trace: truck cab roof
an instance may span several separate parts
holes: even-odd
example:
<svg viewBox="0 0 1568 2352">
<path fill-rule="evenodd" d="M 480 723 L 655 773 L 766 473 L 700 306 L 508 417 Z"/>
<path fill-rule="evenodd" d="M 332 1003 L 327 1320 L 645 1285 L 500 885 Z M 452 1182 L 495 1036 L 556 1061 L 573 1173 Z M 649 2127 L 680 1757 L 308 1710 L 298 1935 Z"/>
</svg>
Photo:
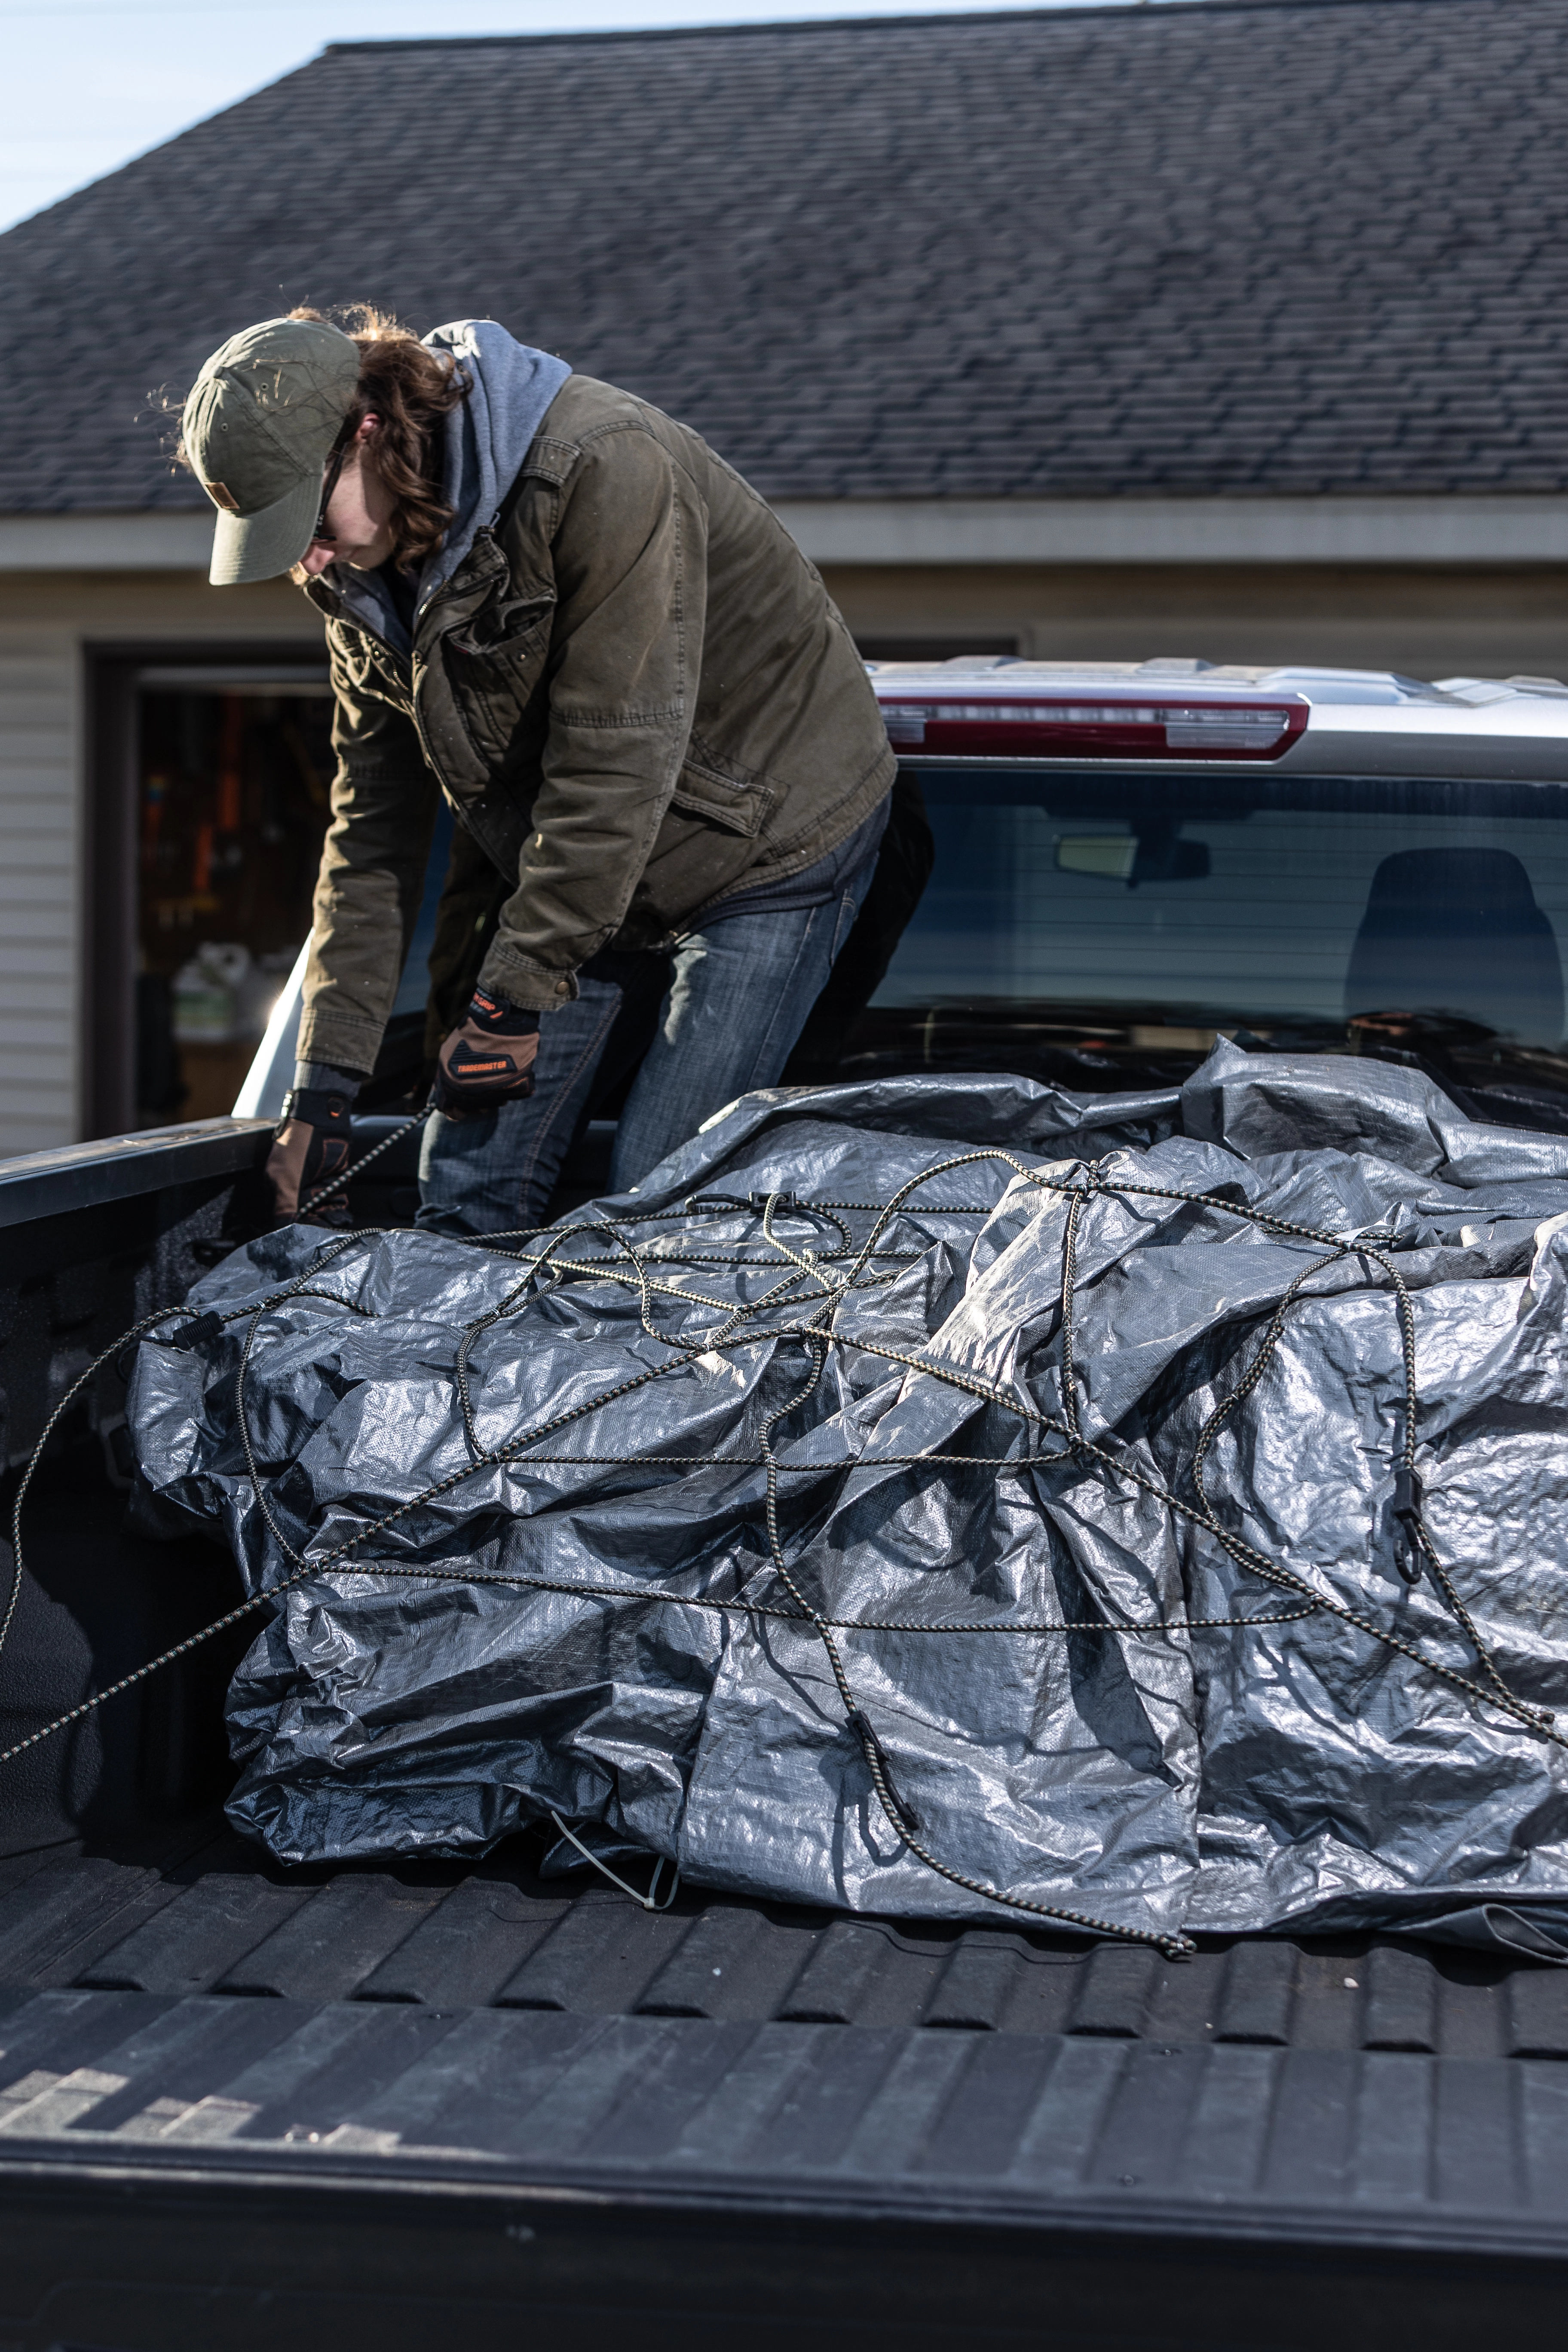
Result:
<svg viewBox="0 0 1568 2352">
<path fill-rule="evenodd" d="M 1155 684 L 1201 680 L 1204 692 L 1250 689 L 1301 696 L 1315 706 L 1376 705 L 1394 707 L 1456 703 L 1478 707 L 1521 699 L 1568 700 L 1568 682 L 1522 674 L 1500 678 L 1459 676 L 1429 683 L 1394 672 L 1305 665 L 1264 666 L 1216 665 L 1196 657 L 1155 657 L 1139 663 L 1033 660 L 1004 655 L 959 656 L 942 662 L 877 661 L 867 664 L 879 694 L 931 681 L 939 686 L 959 675 L 979 677 L 1005 673 L 1009 686 L 1051 688 L 1079 684 L 1124 687 L 1142 691 Z"/>
<path fill-rule="evenodd" d="M 1139 663 L 1051 662 L 985 655 L 937 663 L 879 662 L 868 666 L 893 743 L 909 758 L 1129 761 L 1154 757 L 1201 765 L 1209 752 L 1228 765 L 1250 761 L 1340 772 L 1466 774 L 1479 778 L 1557 780 L 1568 733 L 1568 685 L 1554 679 L 1520 676 L 1499 679 L 1461 676 L 1428 683 L 1393 672 L 1304 666 L 1220 666 L 1192 658 L 1154 658 Z"/>
</svg>

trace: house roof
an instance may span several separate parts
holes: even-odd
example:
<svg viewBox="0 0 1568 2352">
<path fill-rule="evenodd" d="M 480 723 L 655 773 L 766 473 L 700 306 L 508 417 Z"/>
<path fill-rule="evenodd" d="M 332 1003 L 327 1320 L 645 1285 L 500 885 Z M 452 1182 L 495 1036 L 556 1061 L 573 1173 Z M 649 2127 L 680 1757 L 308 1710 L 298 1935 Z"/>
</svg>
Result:
<svg viewBox="0 0 1568 2352">
<path fill-rule="evenodd" d="M 195 484 L 172 467 L 158 390 L 177 400 L 208 351 L 239 326 L 300 302 L 380 301 L 419 328 L 477 312 L 688 419 L 771 497 L 890 499 L 1559 491 L 1568 487 L 1568 0 L 1196 0 L 1196 4 L 605 35 L 361 43 L 330 47 L 305 68 L 0 236 L 0 510 L 105 510 L 202 505 Z"/>
</svg>

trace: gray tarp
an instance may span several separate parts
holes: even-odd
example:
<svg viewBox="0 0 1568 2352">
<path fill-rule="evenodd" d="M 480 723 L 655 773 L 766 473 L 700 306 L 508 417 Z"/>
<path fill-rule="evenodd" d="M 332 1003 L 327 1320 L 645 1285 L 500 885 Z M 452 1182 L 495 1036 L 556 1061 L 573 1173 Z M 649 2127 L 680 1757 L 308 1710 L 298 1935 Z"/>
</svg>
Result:
<svg viewBox="0 0 1568 2352">
<path fill-rule="evenodd" d="M 1568 1704 L 1568 1463 L 1563 1408 L 1568 1264 L 1568 1140 L 1472 1124 L 1416 1073 L 1337 1058 L 1248 1055 L 1222 1044 L 1180 1095 L 1079 1098 L 1009 1076 L 910 1079 L 746 1097 L 628 1195 L 566 1222 L 671 1213 L 626 1228 L 646 1275 L 538 1274 L 493 1251 L 415 1232 L 365 1234 L 255 1325 L 244 1393 L 262 1485 L 277 1529 L 299 1553 L 353 1552 L 287 1591 L 234 1679 L 235 1822 L 288 1859 L 475 1850 L 552 1809 L 593 1836 L 670 1857 L 702 1884 L 778 1899 L 949 1918 L 1016 1917 L 937 1877 L 892 1832 L 811 1624 L 689 1604 L 703 1597 L 791 1605 L 768 1549 L 761 1454 L 765 1423 L 809 1383 L 825 1281 L 768 1244 L 747 1196 L 779 1192 L 838 1204 L 858 1247 L 898 1188 L 953 1154 L 1001 1146 L 1032 1169 L 1100 1159 L 1104 1176 L 1214 1192 L 1309 1226 L 1384 1240 L 1414 1297 L 1426 1524 L 1509 1689 L 1538 1707 Z M 884 1277 L 840 1297 L 816 1387 L 775 1425 L 782 1548 L 799 1589 L 829 1617 L 928 1624 L 1089 1623 L 1077 1633 L 844 1631 L 847 1679 L 935 1855 L 984 1884 L 1123 1927 L 1166 1931 L 1414 1924 L 1525 1902 L 1544 1927 L 1568 1920 L 1568 1748 L 1434 1675 L 1423 1659 L 1476 1679 L 1477 1656 L 1430 1574 L 1405 1581 L 1391 1507 L 1403 1394 L 1400 1326 L 1386 1276 L 1352 1253 L 1310 1278 L 1261 1378 L 1218 1428 L 1205 1474 L 1217 1518 L 1374 1628 L 1317 1611 L 1236 1563 L 1210 1531 L 1061 1439 L 1063 1196 L 979 1159 L 914 1191 L 865 1271 Z M 1080 1208 L 1074 1355 L 1080 1427 L 1157 1487 L 1190 1500 L 1197 1432 L 1245 1370 L 1285 1289 L 1323 1250 L 1192 1204 L 1108 1191 Z M 222 1524 L 252 1591 L 291 1572 L 246 1472 L 234 1405 L 249 1315 L 195 1347 L 142 1346 L 131 1412 L 153 1514 Z M 267 1299 L 323 1250 L 321 1233 L 289 1228 L 230 1257 L 192 1297 L 221 1313 Z M 475 1437 L 466 1436 L 454 1375 L 464 1328 L 510 1303 L 468 1349 Z M 782 1212 L 773 1232 L 795 1251 L 840 1247 L 831 1225 Z M 1053 1456 L 1012 1471 L 899 1456 Z M 618 1245 L 576 1231 L 557 1253 L 580 1262 Z M 590 1596 L 487 1580 L 510 1576 L 613 1588 Z M 442 1490 L 372 1535 L 366 1527 L 441 1481 Z"/>
</svg>

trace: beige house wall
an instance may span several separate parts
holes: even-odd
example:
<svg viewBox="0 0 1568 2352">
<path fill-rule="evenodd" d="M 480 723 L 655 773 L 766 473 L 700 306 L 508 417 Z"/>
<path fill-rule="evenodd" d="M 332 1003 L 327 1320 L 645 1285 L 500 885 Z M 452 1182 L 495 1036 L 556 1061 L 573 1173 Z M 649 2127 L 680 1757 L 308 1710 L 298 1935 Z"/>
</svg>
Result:
<svg viewBox="0 0 1568 2352">
<path fill-rule="evenodd" d="M 88 905 L 89 744 L 88 654 L 93 646 L 292 641 L 320 643 L 319 618 L 286 582 L 247 590 L 213 591 L 199 573 L 0 573 L 0 1157 L 57 1147 L 78 1139 L 85 1128 L 82 1087 Z"/>
<path fill-rule="evenodd" d="M 954 567 L 823 565 L 825 578 L 853 631 L 860 637 L 1013 637 L 1025 657 L 1127 659 L 1196 656 L 1216 663 L 1299 663 L 1398 670 L 1425 679 L 1458 675 L 1568 677 L 1568 564 L 1474 568 L 1261 564 L 1156 565 L 1076 564 Z"/>
<path fill-rule="evenodd" d="M 1445 566 L 1258 562 L 1139 564 L 1140 563 L 824 564 L 825 578 L 855 632 L 868 638 L 1012 639 L 1029 658 L 1201 656 L 1215 662 L 1322 664 L 1399 669 L 1426 678 L 1458 674 L 1568 676 L 1568 564 Z M 88 656 L 93 647 L 320 641 L 319 621 L 287 582 L 219 593 L 197 571 L 152 570 L 0 572 L 0 1156 L 68 1143 L 81 1134 L 89 799 Z"/>
</svg>

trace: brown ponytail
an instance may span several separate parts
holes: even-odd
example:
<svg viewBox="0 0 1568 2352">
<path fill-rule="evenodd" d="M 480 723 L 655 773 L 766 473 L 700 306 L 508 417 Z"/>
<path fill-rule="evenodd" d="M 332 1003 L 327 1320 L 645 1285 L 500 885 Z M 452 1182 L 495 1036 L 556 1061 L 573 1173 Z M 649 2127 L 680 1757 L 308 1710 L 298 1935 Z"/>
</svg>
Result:
<svg viewBox="0 0 1568 2352">
<path fill-rule="evenodd" d="M 367 445 L 367 458 L 394 497 L 392 562 L 401 571 L 417 571 L 439 547 L 455 511 L 441 496 L 443 422 L 468 394 L 470 382 L 452 359 L 436 355 L 391 316 L 365 303 L 341 311 L 338 320 L 358 346 L 362 359 L 354 403 L 345 421 L 341 440 L 346 444 L 367 415 L 376 415 L 380 427 Z M 320 320 L 325 314 L 307 307 L 289 312 L 292 318 Z"/>
</svg>

